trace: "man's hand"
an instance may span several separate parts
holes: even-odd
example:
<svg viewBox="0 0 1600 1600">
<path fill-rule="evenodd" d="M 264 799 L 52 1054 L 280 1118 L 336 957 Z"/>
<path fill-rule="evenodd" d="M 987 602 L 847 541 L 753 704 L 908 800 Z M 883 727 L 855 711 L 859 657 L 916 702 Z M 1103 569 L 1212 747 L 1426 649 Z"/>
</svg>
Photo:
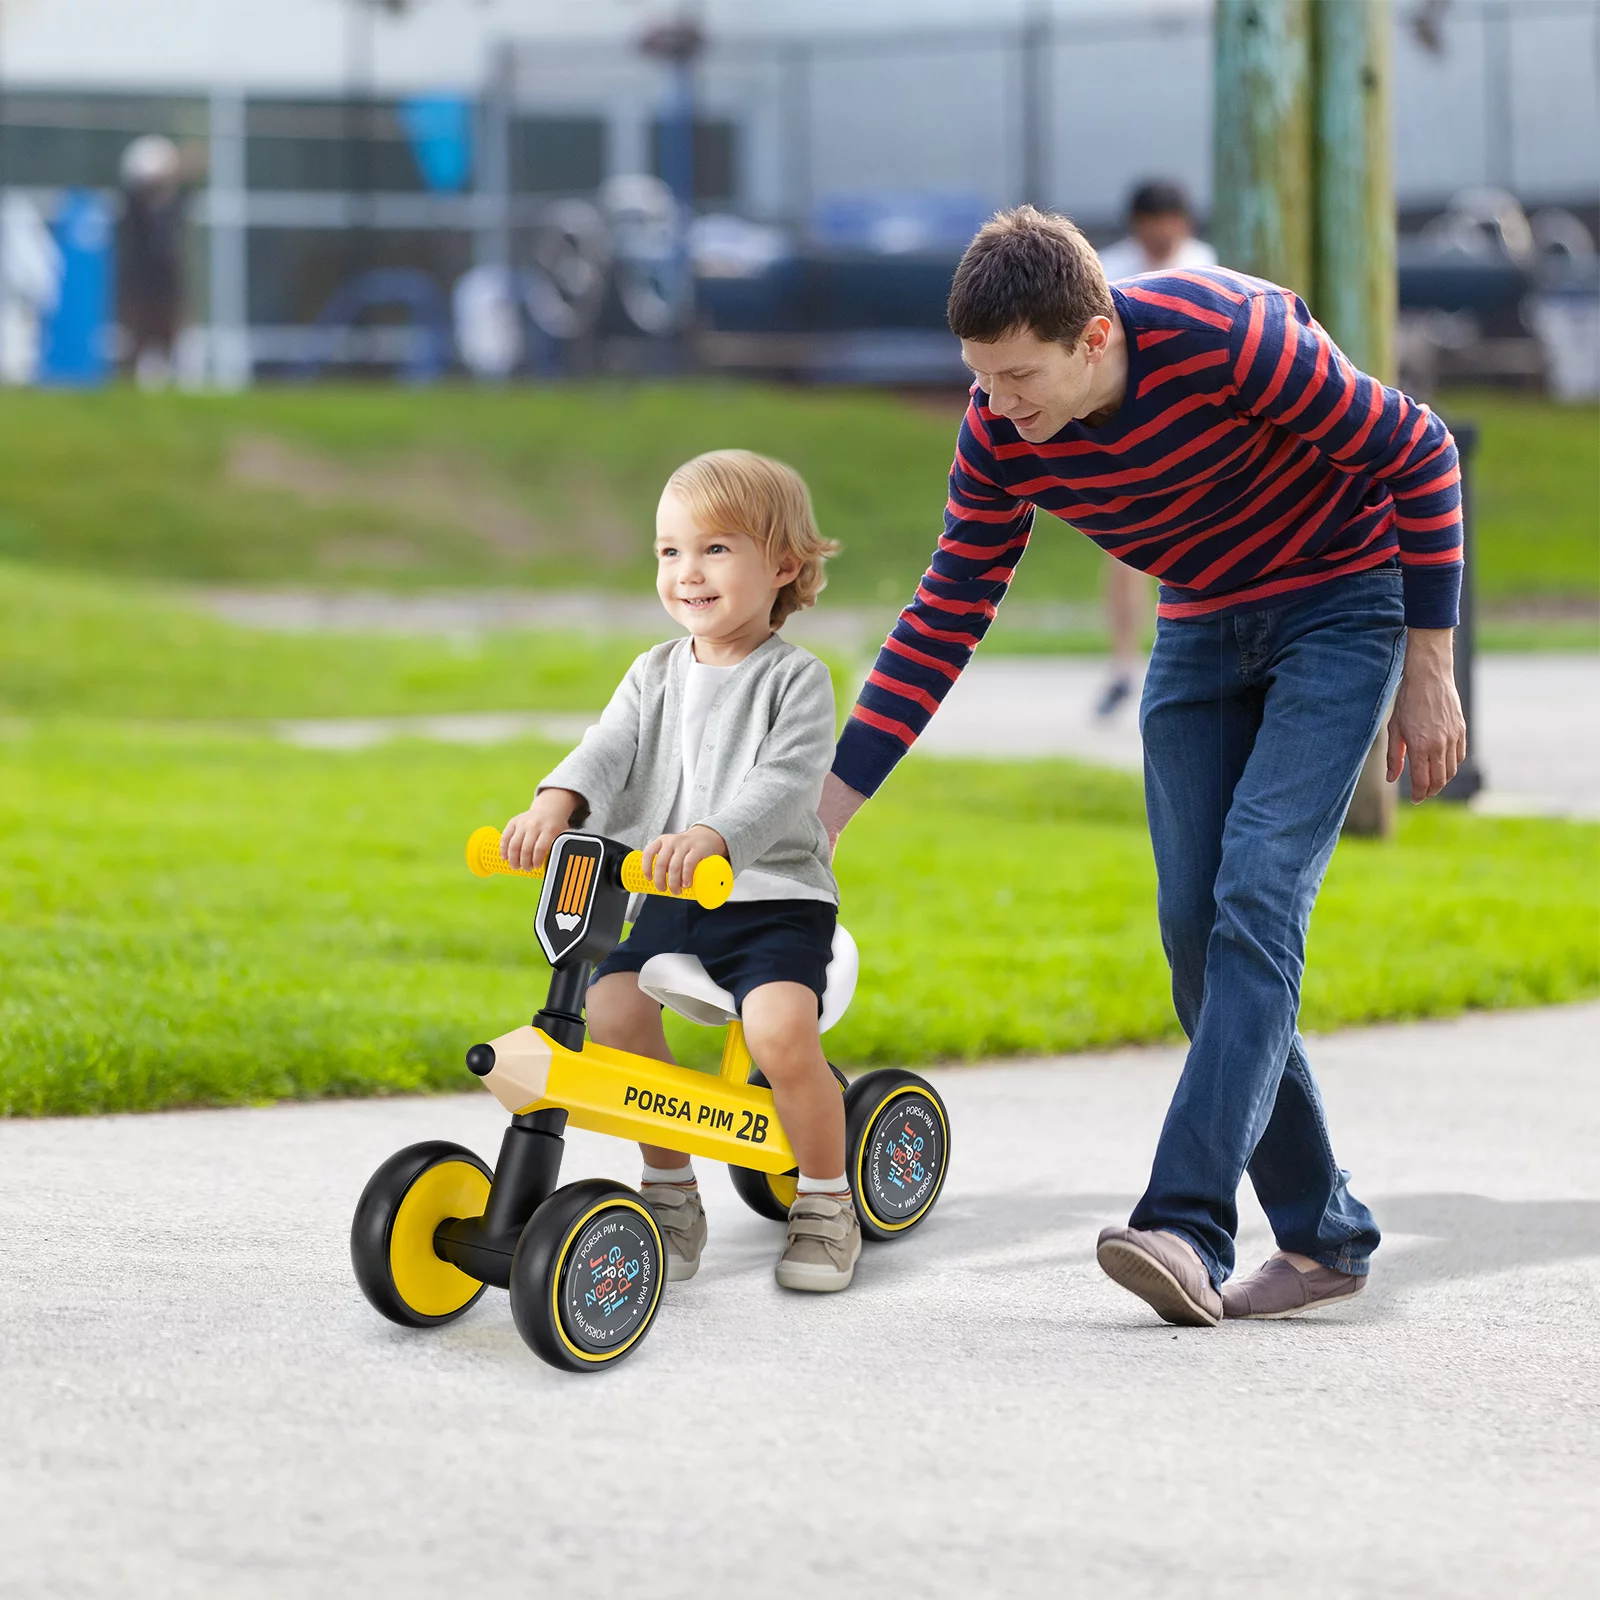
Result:
<svg viewBox="0 0 1600 1600">
<path fill-rule="evenodd" d="M 859 808 L 866 803 L 866 797 L 845 784 L 830 771 L 825 777 L 818 807 L 818 816 L 825 826 L 831 851 L 835 850 L 840 834 Z"/>
<path fill-rule="evenodd" d="M 572 815 L 583 803 L 582 797 L 574 792 L 557 788 L 549 788 L 540 792 L 528 810 L 511 818 L 502 833 L 501 856 L 510 865 L 527 871 L 543 867 L 555 839 L 570 826 Z"/>
<path fill-rule="evenodd" d="M 1409 629 L 1402 677 L 1388 727 L 1387 754 L 1387 781 L 1396 782 L 1409 752 L 1411 770 L 1411 797 L 1418 803 L 1440 792 L 1455 774 L 1466 753 L 1466 728 L 1453 673 L 1453 629 Z"/>
<path fill-rule="evenodd" d="M 728 847 L 722 835 L 706 825 L 696 824 L 683 833 L 663 835 L 647 845 L 642 853 L 643 872 L 652 879 L 658 889 L 679 892 L 692 886 L 695 869 L 701 861 L 716 855 L 727 857 Z"/>
</svg>

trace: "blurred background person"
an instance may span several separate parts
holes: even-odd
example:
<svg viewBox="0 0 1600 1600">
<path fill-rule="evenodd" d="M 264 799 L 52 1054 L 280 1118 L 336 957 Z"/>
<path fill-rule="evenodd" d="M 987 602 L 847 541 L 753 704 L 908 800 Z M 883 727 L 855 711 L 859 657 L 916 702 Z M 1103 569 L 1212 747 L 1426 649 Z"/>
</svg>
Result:
<svg viewBox="0 0 1600 1600">
<path fill-rule="evenodd" d="M 170 378 L 183 298 L 183 159 L 175 143 L 161 135 L 146 135 L 132 141 L 123 152 L 120 168 L 123 203 L 117 242 L 118 319 L 123 332 L 122 366 L 142 387 L 159 386 Z"/>
<path fill-rule="evenodd" d="M 1135 187 L 1128 204 L 1128 234 L 1098 253 L 1110 282 L 1144 273 L 1216 265 L 1218 257 L 1210 245 L 1194 235 L 1193 217 L 1185 190 L 1176 182 L 1153 179 Z"/>
<path fill-rule="evenodd" d="M 1143 273 L 1215 265 L 1218 257 L 1210 245 L 1194 236 L 1192 215 L 1187 195 L 1181 185 L 1164 179 L 1142 182 L 1131 194 L 1128 210 L 1128 234 L 1099 253 L 1108 279 L 1113 282 Z M 1103 606 L 1111 648 L 1111 674 L 1096 708 L 1100 717 L 1109 717 L 1132 696 L 1141 662 L 1141 637 L 1148 616 L 1150 581 L 1144 574 L 1108 557 Z"/>
</svg>

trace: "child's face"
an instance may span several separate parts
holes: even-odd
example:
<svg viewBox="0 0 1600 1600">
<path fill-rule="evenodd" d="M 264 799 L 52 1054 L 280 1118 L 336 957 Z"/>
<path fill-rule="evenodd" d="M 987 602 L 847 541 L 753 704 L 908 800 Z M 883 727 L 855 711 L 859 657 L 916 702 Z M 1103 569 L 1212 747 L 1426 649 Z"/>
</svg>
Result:
<svg viewBox="0 0 1600 1600">
<path fill-rule="evenodd" d="M 770 630 L 768 618 L 779 590 L 798 575 L 800 563 L 792 557 L 780 562 L 773 560 L 751 535 L 704 532 L 682 501 L 670 492 L 663 495 L 657 510 L 656 554 L 658 562 L 657 591 L 667 612 L 694 637 L 708 641 L 735 640 L 754 634 L 763 639 Z"/>
</svg>

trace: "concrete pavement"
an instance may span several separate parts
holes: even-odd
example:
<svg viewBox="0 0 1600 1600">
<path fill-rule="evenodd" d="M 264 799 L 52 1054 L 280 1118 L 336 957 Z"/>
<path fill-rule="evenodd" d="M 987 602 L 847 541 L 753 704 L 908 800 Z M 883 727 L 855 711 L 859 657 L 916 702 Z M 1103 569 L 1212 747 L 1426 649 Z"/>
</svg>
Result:
<svg viewBox="0 0 1600 1600">
<path fill-rule="evenodd" d="M 1488 779 L 1473 808 L 1495 814 L 1600 817 L 1600 654 L 1547 652 L 1522 654 L 1478 654 L 1473 749 Z M 1143 767 L 1134 700 L 1108 721 L 1092 714 L 1106 681 L 1106 662 L 1088 656 L 1009 656 L 980 652 L 952 691 L 921 741 L 924 749 L 954 755 L 1067 756 L 1133 771 Z M 659 636 L 663 627 L 659 603 L 648 595 L 479 591 L 416 595 L 211 589 L 198 592 L 206 608 L 238 625 L 287 632 L 339 631 L 436 635 L 522 627 Z M 314 748 L 360 748 L 400 734 L 476 745 L 532 735 L 561 742 L 576 737 L 596 714 L 527 712 L 396 718 L 323 719 L 280 723 L 277 731 L 286 741 Z M 894 609 L 832 602 L 795 615 L 785 631 L 799 643 L 868 661 L 894 618 Z M 1010 598 L 1004 612 L 1007 627 L 1034 633 L 1094 631 L 1103 624 L 1097 605 Z"/>
<path fill-rule="evenodd" d="M 1600 655 L 1487 655 L 1479 658 L 1473 748 L 1488 779 L 1473 808 L 1496 814 L 1600 817 Z M 1135 772 L 1143 769 L 1135 698 L 1106 720 L 1093 711 L 1107 679 L 1106 662 L 1092 657 L 1009 657 L 979 655 L 955 684 L 918 744 L 924 751 L 953 756 L 1033 757 L 1060 755 Z M 467 744 L 490 744 L 530 736 L 574 742 L 599 713 L 495 712 L 396 718 L 313 719 L 278 723 L 276 733 L 287 741 L 307 748 L 359 749 L 402 735 Z"/>
<path fill-rule="evenodd" d="M 1600 654 L 1481 655 L 1477 660 L 1472 748 L 1487 781 L 1473 808 L 1496 814 L 1600 817 Z M 1108 719 L 1096 718 L 1093 708 L 1106 681 L 1106 664 L 1087 657 L 986 658 L 979 654 L 950 692 L 918 743 L 934 753 L 1006 756 L 1066 755 L 1135 772 L 1143 768 L 1135 698 Z"/>
<path fill-rule="evenodd" d="M 1481 656 L 1477 675 L 1479 755 L 1488 775 L 1485 790 L 1474 802 L 1475 808 L 1496 814 L 1600 817 L 1600 654 L 1546 654 Z"/>
<path fill-rule="evenodd" d="M 456 1325 L 418 1334 L 387 1325 L 359 1297 L 345 1255 L 350 1212 L 369 1171 L 399 1145 L 451 1137 L 493 1156 L 502 1119 L 487 1094 L 0 1125 L 0 1597 L 37 1597 L 684 1596 L 1144 1597 L 1591 1596 L 1600 1549 L 1600 1004 L 1347 1034 L 1313 1042 L 1338 1148 L 1387 1233 L 1368 1295 L 1322 1319 L 1174 1331 L 1097 1273 L 1092 1239 L 1136 1197 L 1180 1058 L 1166 1049 L 937 1072 L 954 1125 L 951 1176 L 938 1210 L 913 1236 L 869 1251 L 850 1293 L 807 1300 L 781 1293 L 770 1278 L 780 1230 L 742 1210 L 719 1167 L 703 1167 L 713 1238 L 700 1276 L 671 1289 L 657 1325 L 633 1359 L 594 1378 L 556 1374 L 525 1349 L 496 1290 Z M 634 1175 L 634 1160 L 614 1141 L 574 1134 L 565 1176 Z M 1258 1213 L 1247 1204 L 1240 1259 L 1251 1265 L 1271 1248 Z"/>
</svg>

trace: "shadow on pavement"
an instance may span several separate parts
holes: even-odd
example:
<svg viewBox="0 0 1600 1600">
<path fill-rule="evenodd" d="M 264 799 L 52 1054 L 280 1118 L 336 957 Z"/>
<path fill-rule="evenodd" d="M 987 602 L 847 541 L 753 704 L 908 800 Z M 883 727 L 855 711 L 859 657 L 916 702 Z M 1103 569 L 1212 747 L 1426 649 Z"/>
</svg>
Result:
<svg viewBox="0 0 1600 1600">
<path fill-rule="evenodd" d="M 1418 1241 L 1388 1256 L 1381 1247 L 1374 1261 L 1381 1267 L 1383 1286 L 1404 1289 L 1600 1254 L 1600 1200 L 1503 1201 L 1466 1193 L 1428 1193 L 1383 1197 L 1373 1202 L 1373 1212 L 1385 1234 L 1418 1236 Z"/>
<path fill-rule="evenodd" d="M 1600 1254 L 1600 1200 L 1502 1201 L 1479 1195 L 1440 1193 L 1386 1196 L 1373 1203 L 1381 1226 L 1392 1236 L 1408 1236 L 1404 1248 L 1379 1253 L 1373 1293 L 1361 1303 L 1382 1317 L 1392 1297 L 1418 1287 Z M 1058 1194 L 1032 1189 L 948 1196 L 925 1222 L 903 1240 L 870 1247 L 861 1286 L 870 1293 L 952 1271 L 1004 1279 L 1055 1267 L 1087 1268 L 1093 1261 L 1094 1238 L 1100 1227 L 1125 1220 L 1137 1197 L 1124 1193 Z M 765 1287 L 783 1235 L 780 1224 L 769 1229 L 744 1228 L 709 1243 L 702 1274 L 707 1284 L 757 1275 Z M 476 1314 L 442 1333 L 441 1343 L 492 1361 L 513 1360 L 521 1367 L 527 1356 L 501 1296 L 490 1293 L 490 1315 Z M 1145 1328 L 1130 1308 L 1130 1329 L 1141 1333 L 1172 1332 L 1161 1323 Z M 412 1336 L 385 1328 L 377 1333 L 403 1342 Z M 692 1314 L 692 1288 L 676 1314 Z"/>
<path fill-rule="evenodd" d="M 1404 1248 L 1379 1252 L 1375 1259 L 1384 1289 L 1402 1289 L 1600 1255 L 1600 1200 L 1505 1201 L 1464 1193 L 1426 1193 L 1382 1197 L 1372 1204 L 1381 1228 L 1389 1235 L 1410 1236 Z M 930 1254 L 952 1266 L 967 1266 L 996 1273 L 1031 1272 L 1050 1260 L 1082 1263 L 1093 1259 L 1094 1234 L 1103 1225 L 1125 1221 L 1137 1197 L 1126 1193 L 1057 1194 L 1032 1190 L 952 1196 L 907 1240 L 873 1250 L 872 1277 L 876 1281 L 926 1271 Z M 1082 1235 L 1046 1244 L 1042 1256 L 1035 1247 L 1063 1234 Z"/>
</svg>

